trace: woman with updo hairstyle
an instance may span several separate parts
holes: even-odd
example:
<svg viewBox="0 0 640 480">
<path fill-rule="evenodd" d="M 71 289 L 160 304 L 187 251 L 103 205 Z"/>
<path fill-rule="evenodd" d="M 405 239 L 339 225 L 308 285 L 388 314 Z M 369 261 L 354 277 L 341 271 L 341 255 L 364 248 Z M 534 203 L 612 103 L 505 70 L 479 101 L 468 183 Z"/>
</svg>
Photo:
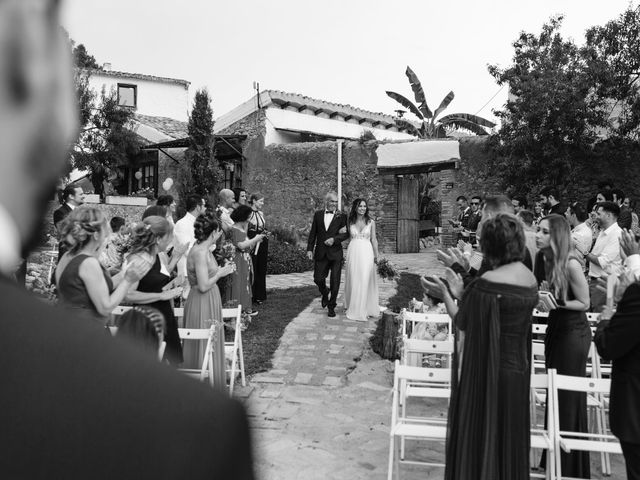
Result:
<svg viewBox="0 0 640 480">
<path fill-rule="evenodd" d="M 234 196 L 234 201 L 231 210 L 235 210 L 238 206 L 243 205 L 247 205 L 247 194 L 245 189 L 241 187 L 236 187 L 232 189 Z"/>
<path fill-rule="evenodd" d="M 218 280 L 232 273 L 235 269 L 235 265 L 231 263 L 221 267 L 217 263 L 212 252 L 217 241 L 223 233 L 219 223 L 213 211 L 209 211 L 196 217 L 194 225 L 195 242 L 190 251 L 187 258 L 187 277 L 191 288 L 185 304 L 184 316 L 186 328 L 209 328 L 214 320 L 217 330 L 216 343 L 213 347 L 214 355 L 214 364 L 213 369 L 214 387 L 224 389 L 226 385 L 225 370 L 224 341 L 224 331 L 222 321 L 222 302 L 220 292 L 217 284 Z M 185 368 L 200 368 L 203 360 L 204 347 L 203 342 L 190 341 L 185 343 L 184 348 Z"/>
<path fill-rule="evenodd" d="M 251 255 L 253 267 L 253 277 L 252 290 L 253 302 L 259 305 L 263 303 L 267 298 L 266 287 L 266 281 L 268 254 L 268 238 L 266 235 L 257 247 L 252 250 Z M 247 235 L 249 239 L 253 239 L 257 234 L 266 234 L 266 225 L 264 216 L 262 211 L 264 204 L 264 196 L 259 193 L 252 193 L 249 199 L 249 203 L 252 211 L 248 221 L 248 228 Z"/>
<path fill-rule="evenodd" d="M 104 328 L 109 320 L 111 312 L 124 298 L 130 286 L 139 280 L 149 269 L 149 263 L 141 260 L 131 262 L 115 280 L 117 285 L 114 289 L 114 282 L 107 271 L 98 260 L 110 232 L 110 227 L 102 211 L 93 206 L 84 206 L 75 208 L 60 224 L 61 237 L 67 251 L 62 257 L 56 269 L 55 276 L 59 297 L 62 304 L 77 311 L 85 318 Z"/>
<path fill-rule="evenodd" d="M 257 234 L 250 240 L 247 235 L 249 220 L 252 213 L 251 207 L 245 205 L 241 205 L 231 213 L 231 219 L 235 222 L 227 234 L 236 249 L 234 256 L 234 262 L 236 265 L 236 270 L 232 276 L 232 281 L 230 287 L 226 289 L 227 297 L 227 302 L 234 303 L 241 305 L 244 312 L 250 315 L 256 315 L 258 312 L 252 310 L 252 296 L 253 268 L 251 256 L 251 250 L 262 242 L 265 237 L 265 233 Z"/>
<path fill-rule="evenodd" d="M 180 296 L 183 288 L 177 287 L 165 265 L 161 262 L 159 254 L 166 251 L 167 246 L 171 243 L 173 235 L 173 228 L 166 218 L 161 216 L 150 216 L 130 228 L 130 244 L 127 259 L 128 263 L 140 258 L 153 265 L 146 275 L 133 285 L 127 295 L 126 299 L 136 305 L 146 305 L 157 309 L 164 316 L 166 324 L 166 346 L 164 359 L 174 366 L 181 364 L 183 360 L 181 343 L 179 338 L 177 321 L 174 315 L 172 300 Z"/>
<path fill-rule="evenodd" d="M 114 337 L 130 342 L 138 349 L 158 358 L 159 349 L 164 341 L 165 322 L 162 314 L 157 310 L 151 307 L 145 306 L 136 306 L 123 314 L 118 320 L 116 325 L 118 328 Z"/>
<path fill-rule="evenodd" d="M 452 390 L 448 416 L 445 479 L 469 480 L 478 478 L 479 472 L 483 472 L 483 478 L 529 479 L 530 424 L 529 407 L 532 309 L 538 304 L 537 280 L 524 264 L 525 237 L 521 222 L 513 214 L 499 213 L 483 223 L 480 246 L 485 259 L 492 268 L 468 284 L 458 307 L 441 279 L 428 279 L 439 284 L 449 313 L 457 330 L 453 361 Z M 458 285 L 463 281 L 458 274 L 447 271 L 447 278 Z"/>
</svg>

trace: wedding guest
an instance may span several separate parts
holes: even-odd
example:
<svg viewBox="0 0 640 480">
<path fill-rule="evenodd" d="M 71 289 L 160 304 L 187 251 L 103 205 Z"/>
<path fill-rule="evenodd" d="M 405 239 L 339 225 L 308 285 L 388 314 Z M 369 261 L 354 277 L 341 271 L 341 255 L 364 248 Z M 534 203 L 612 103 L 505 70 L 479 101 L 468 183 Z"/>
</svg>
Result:
<svg viewBox="0 0 640 480">
<path fill-rule="evenodd" d="M 113 216 L 110 221 L 111 232 L 101 253 L 99 258 L 102 265 L 113 275 L 119 271 L 123 262 L 123 251 L 125 240 L 125 238 L 121 231 L 125 224 L 125 219 L 118 216 Z"/>
<path fill-rule="evenodd" d="M 538 253 L 538 248 L 536 244 L 536 236 L 537 228 L 533 224 L 533 220 L 534 218 L 533 213 L 528 210 L 520 209 L 516 215 L 521 221 L 523 225 L 526 246 L 534 263 L 534 271 L 535 269 L 535 260 Z"/>
<path fill-rule="evenodd" d="M 194 227 L 195 219 L 201 214 L 205 212 L 205 201 L 201 196 L 195 195 L 189 195 L 185 203 L 186 213 L 181 219 L 176 222 L 174 230 L 175 242 L 181 245 L 188 245 L 184 254 L 177 264 L 177 283 L 185 286 L 184 295 L 185 299 L 188 295 L 190 286 L 185 281 L 187 273 L 186 264 L 186 260 L 189 250 L 195 241 L 194 232 Z"/>
<path fill-rule="evenodd" d="M 528 208 L 528 204 L 527 200 L 523 197 L 519 196 L 517 196 L 511 199 L 515 214 L 517 215 L 520 211 L 529 209 Z"/>
<path fill-rule="evenodd" d="M 482 217 L 482 209 L 481 211 L 482 198 L 479 196 L 472 196 L 470 203 L 470 213 L 467 228 L 469 232 L 469 243 L 474 246 L 477 242 L 476 234 L 477 229 Z"/>
<path fill-rule="evenodd" d="M 252 288 L 253 302 L 259 305 L 267 299 L 266 283 L 269 238 L 265 235 L 261 243 L 253 249 L 251 254 L 253 266 L 254 277 Z M 252 211 L 249 219 L 248 230 L 247 234 L 249 239 L 253 239 L 257 235 L 266 233 L 266 227 L 264 215 L 262 211 L 264 204 L 264 196 L 259 193 L 252 193 L 249 200 Z"/>
<path fill-rule="evenodd" d="M 224 336 L 224 330 L 222 322 L 222 302 L 217 282 L 235 271 L 235 264 L 231 263 L 220 268 L 210 250 L 223 233 L 213 212 L 207 212 L 197 217 L 194 227 L 195 243 L 191 249 L 187 261 L 188 280 L 191 286 L 190 292 L 185 304 L 184 316 L 186 328 L 208 328 L 214 321 L 216 325 L 216 342 L 213 346 L 214 362 L 213 369 L 214 387 L 224 389 L 226 385 L 225 371 Z M 185 367 L 190 368 L 201 368 L 204 352 L 202 342 L 185 342 L 184 349 Z"/>
<path fill-rule="evenodd" d="M 618 205 L 620 209 L 620 213 L 617 220 L 618 225 L 623 229 L 631 229 L 632 223 L 632 215 L 630 209 L 624 205 L 625 194 L 621 189 L 617 188 L 611 190 L 613 197 L 613 201 Z"/>
<path fill-rule="evenodd" d="M 537 237 L 537 244 L 543 254 L 545 277 L 536 279 L 544 285 L 542 289 L 551 291 L 559 307 L 549 312 L 548 325 L 545 336 L 545 365 L 547 369 L 554 368 L 559 374 L 582 377 L 586 377 L 586 364 L 591 341 L 591 332 L 585 313 L 589 307 L 589 288 L 580 263 L 573 252 L 571 244 L 571 234 L 569 224 L 563 216 L 552 214 L 542 219 L 539 225 Z M 559 391 L 559 407 L 560 429 L 588 433 L 588 423 L 586 394 L 578 392 Z M 576 451 L 569 453 L 561 451 L 561 469 L 563 474 L 569 477 L 590 478 L 589 452 Z M 544 455 L 540 465 L 545 465 Z"/>
<path fill-rule="evenodd" d="M 147 208 L 142 215 L 142 220 L 152 216 L 164 217 L 169 223 L 173 232 L 174 232 L 171 240 L 163 251 L 158 252 L 160 259 L 165 270 L 173 276 L 174 269 L 176 269 L 178 264 L 181 260 L 186 259 L 186 253 L 191 245 L 185 241 L 184 243 L 175 240 L 175 231 L 169 210 L 163 206 L 155 205 Z M 182 285 L 184 282 L 184 276 L 177 280 L 176 285 Z"/>
<path fill-rule="evenodd" d="M 158 353 L 160 346 L 164 340 L 165 322 L 164 318 L 160 312 L 154 308 L 146 306 L 136 306 L 123 314 L 118 320 L 116 325 L 118 328 L 115 335 L 116 338 L 125 340 L 132 343 L 136 348 L 148 354 L 154 358 L 158 358 Z"/>
<path fill-rule="evenodd" d="M 631 212 L 632 218 L 631 230 L 636 237 L 640 237 L 640 230 L 639 217 L 635 211 L 636 207 L 636 202 L 629 197 L 626 197 L 624 201 L 624 206 L 628 208 Z"/>
<path fill-rule="evenodd" d="M 539 200 L 545 210 L 545 215 L 551 214 L 555 214 L 564 215 L 566 209 L 566 205 L 561 200 L 558 189 L 554 187 L 549 186 L 542 189 L 539 195 Z"/>
<path fill-rule="evenodd" d="M 250 253 L 251 249 L 259 245 L 266 236 L 263 234 L 257 234 L 252 239 L 248 239 L 247 234 L 249 219 L 252 213 L 252 209 L 245 205 L 241 205 L 231 213 L 231 219 L 234 223 L 228 232 L 228 237 L 236 248 L 234 259 L 236 270 L 231 278 L 232 280 L 230 286 L 227 290 L 227 301 L 235 302 L 242 306 L 244 312 L 255 316 L 258 312 L 252 310 L 252 297 L 253 267 Z"/>
<path fill-rule="evenodd" d="M 233 225 L 233 221 L 230 216 L 232 209 L 235 196 L 233 191 L 228 189 L 222 189 L 219 193 L 219 203 L 216 209 L 218 217 L 222 221 L 221 226 L 225 233 L 227 233 Z"/>
<path fill-rule="evenodd" d="M 571 244 L 579 260 L 583 266 L 583 270 L 587 271 L 588 265 L 586 259 L 586 255 L 591 249 L 593 242 L 593 232 L 589 225 L 586 223 L 589 217 L 586 211 L 576 201 L 569 206 L 565 215 L 571 227 Z"/>
<path fill-rule="evenodd" d="M 231 210 L 236 209 L 240 205 L 247 205 L 247 194 L 245 189 L 241 187 L 236 187 L 232 189 L 234 196 L 234 201 L 232 205 Z"/>
<path fill-rule="evenodd" d="M 543 209 L 541 202 L 535 202 L 533 211 L 534 215 L 534 220 L 532 224 L 537 225 L 543 216 L 544 216 Z"/>
<path fill-rule="evenodd" d="M 109 226 L 103 213 L 99 208 L 86 206 L 74 209 L 59 225 L 62 239 L 65 246 L 65 253 L 61 259 L 56 270 L 56 283 L 60 300 L 65 305 L 75 310 L 79 316 L 92 321 L 98 326 L 105 327 L 112 311 L 124 298 L 130 286 L 139 280 L 148 271 L 150 264 L 144 261 L 133 262 L 124 272 L 123 278 L 115 288 L 111 276 L 98 260 L 99 255 L 109 234 Z"/>
<path fill-rule="evenodd" d="M 62 204 L 53 214 L 53 222 L 57 233 L 58 231 L 58 241 L 60 238 L 59 223 L 77 207 L 84 203 L 84 196 L 83 189 L 73 184 L 68 184 L 62 192 Z M 65 245 L 59 245 L 58 260 L 59 261 L 64 253 Z"/>
<path fill-rule="evenodd" d="M 531 312 L 538 300 L 536 281 L 532 273 L 522 262 L 526 249 L 523 229 L 520 221 L 512 214 L 498 213 L 483 221 L 480 245 L 487 267 L 483 273 L 469 284 L 458 306 L 443 281 L 437 278 L 423 279 L 424 283 L 437 290 L 444 302 L 457 330 L 453 359 L 452 391 L 448 414 L 445 479 L 476 480 L 480 471 L 486 479 L 529 478 L 530 428 L 529 414 L 531 337 Z M 462 279 L 454 274 L 448 284 L 453 280 L 457 285 L 454 289 L 462 288 Z"/>
<path fill-rule="evenodd" d="M 77 316 L 77 311 L 48 305 L 8 279 L 15 264 L 39 244 L 40 229 L 59 178 L 68 171 L 69 147 L 74 143 L 78 127 L 78 106 L 73 87 L 73 71 L 69 41 L 59 25 L 60 1 L 0 1 L 0 162 L 0 303 L 3 307 L 0 324 L 0 378 L 7 394 L 0 395 L 0 471 L 3 477 L 12 479 L 63 478 L 67 480 L 104 479 L 181 478 L 187 472 L 191 480 L 218 478 L 253 480 L 252 451 L 248 422 L 242 404 L 201 384 L 159 365 L 156 361 L 109 337 L 100 327 Z M 101 274 L 97 260 L 94 268 Z"/>
<path fill-rule="evenodd" d="M 598 280 L 606 277 L 611 274 L 617 274 L 621 267 L 620 247 L 619 242 L 622 229 L 617 223 L 620 208 L 615 202 L 603 202 L 596 205 L 596 221 L 600 228 L 600 232 L 592 249 L 585 257 L 589 264 L 589 290 L 592 311 L 599 312 L 605 303 L 606 299 L 605 295 L 598 287 Z"/>
<path fill-rule="evenodd" d="M 177 366 L 183 362 L 182 348 L 178 332 L 178 327 L 171 300 L 182 294 L 182 287 L 177 286 L 160 260 L 159 253 L 165 251 L 173 236 L 173 230 L 166 218 L 159 216 L 150 216 L 131 228 L 131 242 L 128 252 L 127 263 L 141 259 L 152 265 L 151 269 L 138 281 L 131 286 L 126 298 L 130 302 L 136 305 L 147 305 L 158 309 L 165 318 L 166 326 L 166 341 L 165 358 L 170 364 Z"/>
<path fill-rule="evenodd" d="M 158 196 L 156 203 L 157 206 L 163 207 L 167 209 L 167 220 L 175 226 L 174 220 L 174 216 L 176 213 L 176 202 L 173 196 L 168 194 L 164 194 Z"/>
</svg>

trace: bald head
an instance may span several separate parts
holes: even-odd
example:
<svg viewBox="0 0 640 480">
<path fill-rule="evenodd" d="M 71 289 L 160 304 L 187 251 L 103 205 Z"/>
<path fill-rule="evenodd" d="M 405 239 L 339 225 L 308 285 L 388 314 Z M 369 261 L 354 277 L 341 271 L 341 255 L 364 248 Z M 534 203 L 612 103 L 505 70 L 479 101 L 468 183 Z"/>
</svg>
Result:
<svg viewBox="0 0 640 480">
<path fill-rule="evenodd" d="M 234 192 L 232 190 L 228 189 L 222 189 L 219 193 L 219 204 L 223 207 L 228 208 L 232 206 L 234 202 L 235 198 Z"/>
</svg>

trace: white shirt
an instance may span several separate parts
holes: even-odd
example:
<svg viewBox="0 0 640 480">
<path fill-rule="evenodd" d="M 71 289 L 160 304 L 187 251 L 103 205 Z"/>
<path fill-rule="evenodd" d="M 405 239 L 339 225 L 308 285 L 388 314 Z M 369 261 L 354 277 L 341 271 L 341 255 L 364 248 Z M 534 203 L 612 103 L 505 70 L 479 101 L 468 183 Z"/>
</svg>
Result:
<svg viewBox="0 0 640 480">
<path fill-rule="evenodd" d="M 233 226 L 235 222 L 231 219 L 230 215 L 230 211 L 228 208 L 221 206 L 217 206 L 221 213 L 220 215 L 220 219 L 224 224 L 225 228 L 222 228 L 226 231 Z"/>
<path fill-rule="evenodd" d="M 192 213 L 187 212 L 184 217 L 177 221 L 174 228 L 175 244 L 183 244 L 188 243 L 188 247 L 186 252 L 180 259 L 177 264 L 177 269 L 178 275 L 182 275 L 186 276 L 187 272 L 186 263 L 187 256 L 195 241 L 194 225 L 196 218 Z"/>
<path fill-rule="evenodd" d="M 610 227 L 600 233 L 591 252 L 594 255 L 598 258 L 599 265 L 591 262 L 589 268 L 589 276 L 595 278 L 606 277 L 610 274 L 617 274 L 622 266 L 622 262 L 620 254 L 620 244 L 619 242 L 622 230 L 615 221 Z"/>
<path fill-rule="evenodd" d="M 590 250 L 592 245 L 593 233 L 591 228 L 583 222 L 574 228 L 571 233 L 571 237 L 576 250 L 579 254 L 583 256 L 587 254 Z"/>
<path fill-rule="evenodd" d="M 12 275 L 20 263 L 21 240 L 18 228 L 14 220 L 4 206 L 0 204 L 0 272 L 8 275 Z"/>
<path fill-rule="evenodd" d="M 333 213 L 327 213 L 327 211 L 325 209 L 324 216 L 324 222 L 325 230 L 329 231 L 328 230 L 330 225 L 335 216 L 335 212 Z"/>
</svg>

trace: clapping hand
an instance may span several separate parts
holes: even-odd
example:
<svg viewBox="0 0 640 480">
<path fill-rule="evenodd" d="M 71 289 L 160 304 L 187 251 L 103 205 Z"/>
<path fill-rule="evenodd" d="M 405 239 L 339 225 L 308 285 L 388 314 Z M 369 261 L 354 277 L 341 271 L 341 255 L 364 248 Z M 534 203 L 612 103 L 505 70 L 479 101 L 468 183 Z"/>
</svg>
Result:
<svg viewBox="0 0 640 480">
<path fill-rule="evenodd" d="M 640 247 L 639 242 L 636 242 L 635 235 L 628 230 L 623 229 L 621 233 L 620 241 L 621 251 L 621 256 L 625 259 L 631 255 L 640 254 Z"/>
<path fill-rule="evenodd" d="M 134 283 L 137 282 L 147 274 L 151 268 L 152 264 L 141 256 L 135 256 L 130 261 L 124 274 L 124 279 L 130 283 Z"/>
<path fill-rule="evenodd" d="M 430 276 L 424 276 L 420 278 L 421 284 L 425 292 L 432 297 L 440 299 L 444 299 L 444 297 L 448 292 L 447 287 L 441 279 L 436 277 Z"/>
<path fill-rule="evenodd" d="M 473 250 L 472 244 L 463 240 L 459 240 L 457 246 L 457 248 L 466 254 L 471 254 Z"/>
<path fill-rule="evenodd" d="M 464 283 L 462 277 L 450 268 L 446 268 L 445 273 L 446 279 L 448 283 L 449 289 L 453 297 L 457 299 L 461 299 L 464 291 Z"/>
<path fill-rule="evenodd" d="M 184 288 L 180 287 L 175 287 L 177 288 L 173 288 L 163 291 L 162 294 L 162 299 L 165 300 L 170 300 L 179 297 L 182 293 Z"/>
</svg>

